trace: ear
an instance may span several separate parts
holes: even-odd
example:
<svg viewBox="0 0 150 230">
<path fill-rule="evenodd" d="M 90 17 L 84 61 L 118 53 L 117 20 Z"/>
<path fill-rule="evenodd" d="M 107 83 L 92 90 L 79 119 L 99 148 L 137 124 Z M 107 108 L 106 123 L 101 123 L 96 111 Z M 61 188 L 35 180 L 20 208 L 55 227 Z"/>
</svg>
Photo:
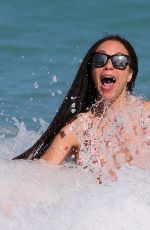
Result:
<svg viewBox="0 0 150 230">
<path fill-rule="evenodd" d="M 130 72 L 128 76 L 127 82 L 130 82 L 132 78 L 133 72 Z"/>
</svg>

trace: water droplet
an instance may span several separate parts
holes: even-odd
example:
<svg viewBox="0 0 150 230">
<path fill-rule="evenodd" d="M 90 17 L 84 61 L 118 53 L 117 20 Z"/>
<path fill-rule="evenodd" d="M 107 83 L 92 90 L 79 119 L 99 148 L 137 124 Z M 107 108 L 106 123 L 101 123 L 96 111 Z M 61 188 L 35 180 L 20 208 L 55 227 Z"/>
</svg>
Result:
<svg viewBox="0 0 150 230">
<path fill-rule="evenodd" d="M 53 82 L 56 83 L 58 80 L 56 75 L 52 75 L 54 76 L 51 78 L 53 78 Z"/>
<path fill-rule="evenodd" d="M 35 89 L 36 89 L 40 86 L 39 85 L 37 81 L 35 83 L 34 81 L 34 85 L 33 83 Z"/>
</svg>

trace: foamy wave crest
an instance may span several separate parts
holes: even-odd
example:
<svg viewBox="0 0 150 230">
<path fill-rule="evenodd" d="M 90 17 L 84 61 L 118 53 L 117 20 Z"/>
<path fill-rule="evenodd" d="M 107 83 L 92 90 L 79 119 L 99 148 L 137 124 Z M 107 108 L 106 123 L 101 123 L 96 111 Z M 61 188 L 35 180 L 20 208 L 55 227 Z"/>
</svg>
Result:
<svg viewBox="0 0 150 230">
<path fill-rule="evenodd" d="M 0 136 L 1 136 L 0 141 L 0 147 L 1 149 L 0 154 L 0 158 L 3 159 L 11 159 L 16 156 L 20 154 L 34 144 L 36 141 L 46 129 L 48 125 L 42 118 L 39 119 L 40 125 L 41 126 L 38 132 L 37 132 L 33 130 L 28 130 L 24 122 L 19 122 L 14 116 L 12 119 L 16 128 L 5 128 L 1 129 Z"/>
<path fill-rule="evenodd" d="M 36 161 L 28 162 L 23 160 L 19 161 L 0 160 L 0 188 L 0 202 L 1 206 L 0 211 L 0 228 L 10 230 L 14 229 L 17 230 L 23 229 L 34 230 L 38 230 L 42 229 L 47 230 L 52 229 L 59 230 L 57 229 L 67 230 L 65 229 L 81 230 L 85 229 L 90 230 L 104 229 L 111 230 L 120 230 L 124 229 L 133 230 L 144 230 L 149 229 L 150 223 L 149 215 L 150 213 L 150 198 L 149 194 L 150 188 L 150 171 L 143 170 L 135 168 L 124 168 L 119 171 L 119 178 L 117 182 L 109 183 L 106 185 L 99 185 L 94 182 L 93 178 L 80 168 L 72 165 L 56 166 L 52 166 L 43 161 Z"/>
</svg>

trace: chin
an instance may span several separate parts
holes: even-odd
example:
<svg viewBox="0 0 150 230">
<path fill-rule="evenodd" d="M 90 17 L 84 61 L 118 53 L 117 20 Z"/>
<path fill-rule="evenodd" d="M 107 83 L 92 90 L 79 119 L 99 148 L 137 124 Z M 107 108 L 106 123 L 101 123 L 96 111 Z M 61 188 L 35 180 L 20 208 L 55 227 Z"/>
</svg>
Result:
<svg viewBox="0 0 150 230">
<path fill-rule="evenodd" d="M 102 100 L 107 101 L 111 101 L 109 102 L 114 101 L 117 99 L 117 95 L 114 95 L 114 93 L 109 93 L 111 92 L 107 93 L 102 93 L 101 91 L 101 96 Z"/>
</svg>

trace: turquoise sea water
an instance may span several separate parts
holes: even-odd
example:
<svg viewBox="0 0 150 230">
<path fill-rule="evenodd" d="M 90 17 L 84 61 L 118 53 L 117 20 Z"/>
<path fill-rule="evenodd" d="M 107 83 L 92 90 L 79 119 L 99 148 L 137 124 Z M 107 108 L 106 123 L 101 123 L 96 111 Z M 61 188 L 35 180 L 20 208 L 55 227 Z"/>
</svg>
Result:
<svg viewBox="0 0 150 230">
<path fill-rule="evenodd" d="M 76 73 L 82 59 L 91 45 L 105 33 L 112 33 L 119 34 L 130 40 L 137 52 L 139 59 L 139 72 L 136 87 L 136 92 L 150 100 L 150 93 L 149 89 L 150 83 L 150 67 L 149 63 L 150 59 L 150 2 L 146 0 L 141 1 L 137 0 L 130 1 L 130 0 L 123 1 L 115 0 L 111 1 L 89 0 L 85 1 L 77 0 L 76 1 L 70 0 L 65 1 L 57 0 L 12 0 L 2 0 L 0 3 L 0 106 L 0 120 L 1 134 L 6 128 L 14 128 L 14 116 L 19 122 L 24 121 L 27 129 L 38 130 L 40 126 L 39 119 L 41 118 L 48 123 L 51 121 L 63 99 Z"/>
<path fill-rule="evenodd" d="M 150 41 L 150 0 L 126 0 L 122 1 L 116 0 L 105 1 L 97 0 L 75 0 L 0 0 L 0 7 L 0 159 L 0 229 L 15 230 L 26 229 L 30 230 L 69 229 L 79 229 L 95 230 L 99 229 L 116 230 L 126 229 L 131 230 L 149 230 L 150 222 L 149 216 L 150 210 L 150 198 L 149 194 L 150 188 L 150 171 L 128 167 L 118 171 L 118 179 L 116 183 L 98 186 L 88 173 L 80 168 L 65 165 L 54 167 L 43 162 L 13 161 L 7 160 L 21 153 L 35 142 L 46 128 L 55 114 L 75 76 L 82 59 L 91 45 L 106 33 L 122 35 L 130 41 L 136 49 L 139 60 L 139 72 L 135 92 L 150 101 Z"/>
</svg>

